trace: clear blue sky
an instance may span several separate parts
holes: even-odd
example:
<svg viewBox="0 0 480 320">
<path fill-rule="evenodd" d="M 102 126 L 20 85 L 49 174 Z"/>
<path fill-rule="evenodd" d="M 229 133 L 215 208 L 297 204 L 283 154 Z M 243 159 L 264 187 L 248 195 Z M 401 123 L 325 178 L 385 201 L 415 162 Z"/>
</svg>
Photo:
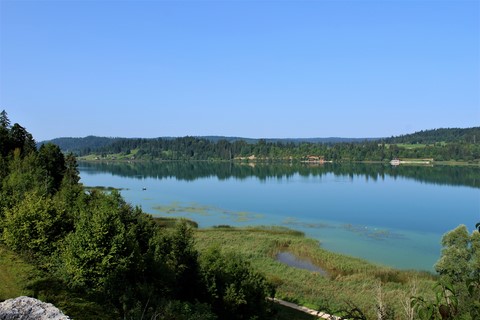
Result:
<svg viewBox="0 0 480 320">
<path fill-rule="evenodd" d="M 0 109 L 6 109 L 12 121 L 21 123 L 38 141 L 59 137 L 80 137 L 88 135 L 135 137 L 202 135 L 218 135 L 252 137 L 382 137 L 441 127 L 471 127 L 480 125 L 480 1 L 399 1 L 68 1 L 0 1 Z"/>
</svg>

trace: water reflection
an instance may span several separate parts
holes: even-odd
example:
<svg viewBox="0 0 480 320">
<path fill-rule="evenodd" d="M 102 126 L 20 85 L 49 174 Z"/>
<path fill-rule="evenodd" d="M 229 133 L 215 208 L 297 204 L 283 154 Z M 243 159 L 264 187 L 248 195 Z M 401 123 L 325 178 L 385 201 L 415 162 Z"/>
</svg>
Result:
<svg viewBox="0 0 480 320">
<path fill-rule="evenodd" d="M 233 178 L 241 180 L 254 177 L 260 180 L 275 179 L 288 179 L 298 174 L 304 177 L 321 177 L 331 173 L 340 179 L 346 179 L 350 180 L 361 179 L 368 181 L 384 180 L 386 176 L 407 178 L 415 180 L 423 183 L 480 188 L 480 167 L 476 166 L 393 166 L 381 164 L 368 164 L 358 163 L 313 165 L 299 164 L 246 164 L 226 162 L 137 162 L 99 162 L 79 162 L 80 170 L 94 174 L 107 172 L 117 176 L 141 179 L 149 178 L 162 179 L 173 178 L 180 180 L 191 181 L 202 178 L 215 177 L 220 180 Z"/>
</svg>

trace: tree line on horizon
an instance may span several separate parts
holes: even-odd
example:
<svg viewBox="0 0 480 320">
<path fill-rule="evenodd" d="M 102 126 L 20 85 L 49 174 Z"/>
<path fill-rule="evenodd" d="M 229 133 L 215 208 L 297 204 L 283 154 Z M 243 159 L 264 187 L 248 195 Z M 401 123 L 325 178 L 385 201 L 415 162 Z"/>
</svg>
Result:
<svg viewBox="0 0 480 320">
<path fill-rule="evenodd" d="M 102 158 L 111 155 L 119 155 L 125 158 L 151 160 L 237 160 L 246 159 L 253 156 L 258 160 L 282 161 L 289 160 L 303 161 L 309 156 L 317 156 L 327 161 L 341 162 L 354 161 L 389 161 L 396 158 L 411 158 L 432 159 L 436 161 L 474 161 L 480 158 L 480 127 L 463 129 L 438 129 L 418 132 L 413 134 L 378 140 L 360 140 L 348 142 L 328 142 L 318 143 L 299 140 L 273 140 L 261 139 L 248 141 L 237 138 L 231 139 L 219 137 L 212 139 L 200 137 L 158 138 L 108 138 L 91 136 L 83 138 L 61 138 L 53 140 L 65 151 L 73 152 L 78 156 L 82 156 L 94 154 Z"/>
</svg>

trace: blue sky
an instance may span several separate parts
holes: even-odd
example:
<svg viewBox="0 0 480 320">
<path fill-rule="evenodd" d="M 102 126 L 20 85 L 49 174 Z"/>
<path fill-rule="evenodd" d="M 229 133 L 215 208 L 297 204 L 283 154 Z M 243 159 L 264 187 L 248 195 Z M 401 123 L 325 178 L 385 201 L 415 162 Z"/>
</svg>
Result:
<svg viewBox="0 0 480 320">
<path fill-rule="evenodd" d="M 218 135 L 252 137 L 383 137 L 442 127 L 468 127 L 480 125 L 480 1 L 253 1 L 0 1 L 0 109 L 6 109 L 12 121 L 21 123 L 38 140 L 69 136 L 78 137 L 89 135 L 135 137 L 202 135 Z"/>
</svg>

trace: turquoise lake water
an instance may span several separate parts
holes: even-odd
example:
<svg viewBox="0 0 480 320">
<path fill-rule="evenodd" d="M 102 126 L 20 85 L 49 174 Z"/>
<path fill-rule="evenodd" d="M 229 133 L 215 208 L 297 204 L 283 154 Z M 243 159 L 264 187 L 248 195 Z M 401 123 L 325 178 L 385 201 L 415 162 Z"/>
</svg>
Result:
<svg viewBox="0 0 480 320">
<path fill-rule="evenodd" d="M 279 225 L 303 231 L 308 236 L 319 240 L 321 246 L 329 250 L 363 258 L 370 261 L 403 269 L 416 269 L 432 271 L 440 255 L 442 234 L 464 223 L 471 231 L 480 219 L 480 168 L 424 167 L 393 168 L 389 166 L 373 165 L 329 165 L 316 167 L 280 165 L 257 166 L 225 164 L 193 163 L 160 163 L 79 163 L 81 182 L 86 186 L 108 186 L 122 189 L 121 193 L 127 201 L 154 215 L 189 218 L 198 222 L 201 228 L 220 224 L 236 226 L 259 225 Z"/>
</svg>

